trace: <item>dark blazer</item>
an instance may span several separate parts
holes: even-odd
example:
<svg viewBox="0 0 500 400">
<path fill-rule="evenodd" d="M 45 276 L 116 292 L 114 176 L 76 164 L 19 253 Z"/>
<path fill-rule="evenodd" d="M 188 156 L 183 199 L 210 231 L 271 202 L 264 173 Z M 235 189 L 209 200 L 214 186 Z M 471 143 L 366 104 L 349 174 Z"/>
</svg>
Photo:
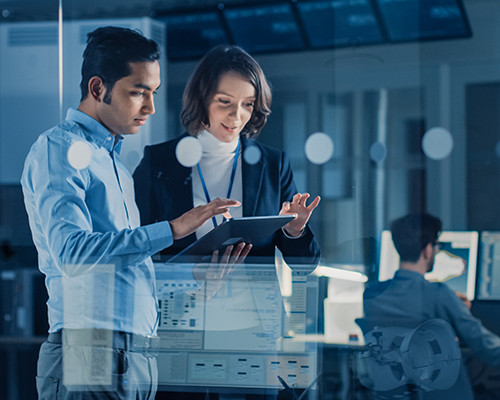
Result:
<svg viewBox="0 0 500 400">
<path fill-rule="evenodd" d="M 176 218 L 193 208 L 193 200 L 191 168 L 182 166 L 176 158 L 175 150 L 178 143 L 187 133 L 173 140 L 145 147 L 143 158 L 133 174 L 136 200 L 140 212 L 142 225 Z M 284 201 L 290 201 L 297 192 L 289 160 L 284 153 L 249 139 L 241 137 L 242 152 L 249 146 L 254 145 L 260 149 L 261 153 L 260 161 L 253 165 L 242 162 L 243 202 L 243 216 L 278 215 Z M 293 239 L 287 238 L 281 230 L 265 240 L 261 245 L 253 247 L 248 257 L 249 262 L 271 262 L 274 258 L 275 246 L 279 248 L 288 264 L 318 264 L 320 255 L 319 247 L 310 228 L 306 227 L 303 237 Z M 194 233 L 187 237 L 175 242 L 161 253 L 165 255 L 174 255 L 195 241 L 196 237 Z"/>
</svg>

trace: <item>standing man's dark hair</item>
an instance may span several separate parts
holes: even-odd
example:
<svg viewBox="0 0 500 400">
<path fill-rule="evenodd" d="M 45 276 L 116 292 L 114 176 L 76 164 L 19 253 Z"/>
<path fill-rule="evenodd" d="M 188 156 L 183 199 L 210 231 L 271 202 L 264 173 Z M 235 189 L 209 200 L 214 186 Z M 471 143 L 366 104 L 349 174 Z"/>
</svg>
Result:
<svg viewBox="0 0 500 400">
<path fill-rule="evenodd" d="M 219 45 L 210 50 L 201 60 L 186 86 L 183 96 L 183 108 L 181 114 L 181 121 L 190 135 L 197 136 L 205 127 L 209 126 L 208 107 L 214 96 L 221 78 L 225 73 L 233 71 L 239 73 L 251 83 L 255 90 L 255 101 L 254 108 L 251 118 L 242 130 L 241 134 L 251 137 L 258 135 L 265 125 L 269 114 L 272 100 L 271 89 L 262 69 L 255 59 L 240 47 L 228 45 Z"/>
<path fill-rule="evenodd" d="M 109 26 L 96 29 L 88 34 L 87 45 L 83 55 L 83 61 L 81 70 L 82 78 L 80 85 L 82 101 L 88 96 L 88 84 L 90 79 L 94 76 L 99 76 L 102 80 L 107 90 L 107 95 L 104 99 L 105 103 L 110 104 L 111 100 L 110 95 L 115 82 L 124 77 L 130 75 L 131 72 L 129 63 L 134 62 L 152 62 L 158 60 L 160 55 L 160 51 L 156 42 L 143 36 L 140 32 L 126 28 L 118 27 Z"/>
<path fill-rule="evenodd" d="M 440 232 L 442 228 L 442 223 L 440 219 L 429 214 L 425 213 L 413 213 L 400 218 L 393 221 L 390 228 L 392 235 L 393 242 L 402 262 L 417 262 L 420 257 L 422 250 L 430 243 L 436 243 Z"/>
</svg>

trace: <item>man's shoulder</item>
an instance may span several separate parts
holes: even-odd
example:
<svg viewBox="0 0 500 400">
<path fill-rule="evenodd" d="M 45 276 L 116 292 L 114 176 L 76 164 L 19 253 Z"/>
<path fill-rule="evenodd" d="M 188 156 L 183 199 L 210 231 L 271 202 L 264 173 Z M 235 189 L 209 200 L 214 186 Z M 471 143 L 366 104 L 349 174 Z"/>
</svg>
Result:
<svg viewBox="0 0 500 400">
<path fill-rule="evenodd" d="M 49 147 L 68 147 L 74 142 L 75 138 L 80 138 L 80 136 L 72 131 L 71 128 L 63 123 L 61 123 L 46 130 L 39 135 L 34 142 L 30 150 L 30 153 L 36 152 L 38 150 L 42 148 L 44 152 Z"/>
<path fill-rule="evenodd" d="M 54 144 L 58 143 L 65 144 L 69 144 L 73 143 L 77 139 L 81 140 L 85 139 L 85 137 L 82 130 L 77 123 L 70 121 L 64 121 L 59 124 L 52 127 L 43 132 L 39 135 L 38 140 L 44 140 Z"/>
<path fill-rule="evenodd" d="M 366 285 L 363 296 L 365 299 L 369 299 L 374 298 L 381 294 L 388 288 L 392 281 L 392 279 L 388 279 L 390 280 L 380 281 L 374 281 Z"/>
</svg>

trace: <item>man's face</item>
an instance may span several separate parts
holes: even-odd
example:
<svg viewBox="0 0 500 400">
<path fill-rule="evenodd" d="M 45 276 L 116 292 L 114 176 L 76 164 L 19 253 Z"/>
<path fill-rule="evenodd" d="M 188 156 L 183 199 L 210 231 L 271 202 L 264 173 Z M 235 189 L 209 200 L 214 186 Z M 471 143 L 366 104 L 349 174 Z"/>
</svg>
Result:
<svg viewBox="0 0 500 400">
<path fill-rule="evenodd" d="M 118 134 L 122 135 L 135 134 L 139 131 L 140 127 L 144 125 L 149 116 L 155 113 L 154 100 L 154 95 L 160 84 L 160 69 L 158 61 L 152 62 L 140 62 L 130 63 L 131 70 L 131 74 L 117 81 L 114 85 L 110 93 L 104 93 L 102 98 L 108 97 L 112 100 L 107 102 L 101 101 L 98 106 L 97 113 L 97 120 L 106 127 L 113 135 Z"/>
</svg>

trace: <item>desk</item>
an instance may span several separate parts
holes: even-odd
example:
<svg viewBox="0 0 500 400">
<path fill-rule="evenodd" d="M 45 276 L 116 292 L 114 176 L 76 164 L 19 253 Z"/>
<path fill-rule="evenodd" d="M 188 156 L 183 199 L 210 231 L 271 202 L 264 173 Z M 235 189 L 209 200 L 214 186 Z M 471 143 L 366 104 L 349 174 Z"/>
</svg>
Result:
<svg viewBox="0 0 500 400">
<path fill-rule="evenodd" d="M 353 358 L 355 354 L 366 350 L 368 348 L 364 344 L 348 343 L 341 343 L 333 342 L 323 334 L 307 334 L 303 335 L 294 335 L 293 340 L 299 342 L 313 342 L 318 344 L 320 352 L 322 355 L 322 366 L 321 370 L 322 376 L 320 380 L 321 387 L 320 396 L 320 400 L 350 400 L 354 397 L 353 393 L 359 389 L 355 382 L 355 378 Z"/>
</svg>

